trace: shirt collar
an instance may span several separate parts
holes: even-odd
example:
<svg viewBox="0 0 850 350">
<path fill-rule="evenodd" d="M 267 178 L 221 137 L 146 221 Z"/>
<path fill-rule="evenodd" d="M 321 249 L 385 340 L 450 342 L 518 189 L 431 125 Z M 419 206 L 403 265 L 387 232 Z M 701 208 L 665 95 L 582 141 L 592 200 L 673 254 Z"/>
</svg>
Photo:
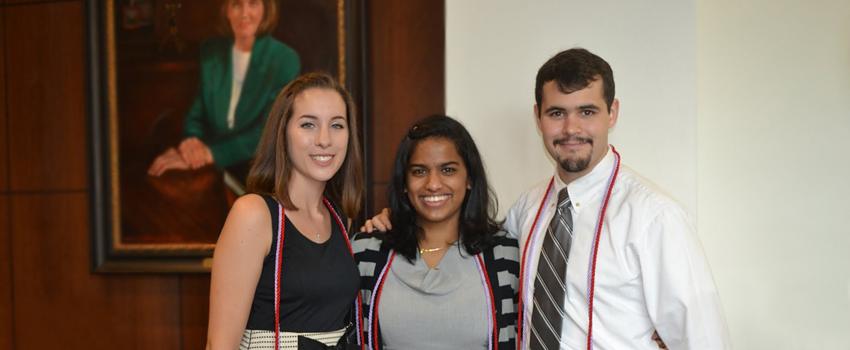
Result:
<svg viewBox="0 0 850 350">
<path fill-rule="evenodd" d="M 572 204 L 573 210 L 578 213 L 594 200 L 602 195 L 608 183 L 615 161 L 614 155 L 609 145 L 608 149 L 602 160 L 588 173 L 570 183 L 569 185 L 565 184 L 556 171 L 554 177 L 555 181 L 553 190 L 555 195 L 552 197 L 557 198 L 557 193 L 565 187 L 568 187 L 568 191 Z"/>
</svg>

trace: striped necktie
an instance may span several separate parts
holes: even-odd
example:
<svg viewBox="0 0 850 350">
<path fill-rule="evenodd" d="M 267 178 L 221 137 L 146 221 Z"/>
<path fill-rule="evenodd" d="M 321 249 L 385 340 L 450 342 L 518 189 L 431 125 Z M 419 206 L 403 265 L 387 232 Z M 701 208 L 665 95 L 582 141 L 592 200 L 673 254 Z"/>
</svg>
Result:
<svg viewBox="0 0 850 350">
<path fill-rule="evenodd" d="M 545 235 L 538 261 L 536 278 L 534 282 L 533 307 L 531 323 L 530 349 L 556 350 L 560 348 L 561 327 L 566 314 L 563 308 L 566 295 L 566 271 L 571 243 L 573 223 L 570 208 L 571 203 L 566 187 L 559 191 L 557 210 L 550 223 Z"/>
</svg>

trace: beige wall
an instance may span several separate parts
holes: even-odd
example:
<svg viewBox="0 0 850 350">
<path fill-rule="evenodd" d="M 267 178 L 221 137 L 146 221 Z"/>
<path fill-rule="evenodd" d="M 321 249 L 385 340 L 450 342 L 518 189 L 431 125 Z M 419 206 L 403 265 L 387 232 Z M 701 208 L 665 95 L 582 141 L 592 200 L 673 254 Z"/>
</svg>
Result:
<svg viewBox="0 0 850 350">
<path fill-rule="evenodd" d="M 552 174 L 552 163 L 546 157 L 532 120 L 533 84 L 537 67 L 559 50 L 580 45 L 603 56 L 613 65 L 621 106 L 620 122 L 611 135 L 612 142 L 623 152 L 623 161 L 664 188 L 694 216 L 721 294 L 735 349 L 843 349 L 850 345 L 850 215 L 846 214 L 850 185 L 838 183 L 850 177 L 850 167 L 841 155 L 850 149 L 850 16 L 850 3 L 843 0 L 793 1 L 670 0 L 638 3 L 608 0 L 603 2 L 553 1 L 529 2 L 467 0 L 446 2 L 446 111 L 466 124 L 481 148 L 504 213 L 521 191 Z"/>
<path fill-rule="evenodd" d="M 850 349 L 850 218 L 848 208 L 850 168 L 845 157 L 850 145 L 850 3 L 845 0 L 792 1 L 751 0 L 744 3 L 728 0 L 698 1 L 698 204 L 699 229 L 706 249 L 713 252 L 712 262 L 733 336 L 739 349 Z"/>
</svg>

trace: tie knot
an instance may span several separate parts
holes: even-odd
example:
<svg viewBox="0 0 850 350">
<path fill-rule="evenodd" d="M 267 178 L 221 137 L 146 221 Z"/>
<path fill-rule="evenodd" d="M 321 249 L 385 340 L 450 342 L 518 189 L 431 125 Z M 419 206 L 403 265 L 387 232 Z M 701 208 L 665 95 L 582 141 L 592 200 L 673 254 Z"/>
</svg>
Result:
<svg viewBox="0 0 850 350">
<path fill-rule="evenodd" d="M 570 203 L 570 199 L 567 187 L 565 187 L 559 191 L 558 196 L 558 208 L 562 209 L 565 208 L 569 207 Z"/>
</svg>

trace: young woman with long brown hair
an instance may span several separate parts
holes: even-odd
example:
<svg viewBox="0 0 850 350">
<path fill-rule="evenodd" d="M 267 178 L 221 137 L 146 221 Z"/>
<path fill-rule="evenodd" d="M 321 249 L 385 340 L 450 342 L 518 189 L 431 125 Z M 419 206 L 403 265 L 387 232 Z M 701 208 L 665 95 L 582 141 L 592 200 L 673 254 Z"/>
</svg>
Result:
<svg viewBox="0 0 850 350">
<path fill-rule="evenodd" d="M 274 103 L 258 147 L 255 160 L 248 177 L 248 194 L 236 201 L 225 223 L 214 254 L 210 297 L 208 349 L 260 348 L 279 349 L 332 346 L 337 345 L 358 314 L 356 305 L 359 277 L 352 255 L 347 233 L 347 218 L 357 215 L 361 201 L 363 184 L 355 108 L 347 91 L 328 75 L 311 73 L 299 77 L 285 87 Z"/>
</svg>

